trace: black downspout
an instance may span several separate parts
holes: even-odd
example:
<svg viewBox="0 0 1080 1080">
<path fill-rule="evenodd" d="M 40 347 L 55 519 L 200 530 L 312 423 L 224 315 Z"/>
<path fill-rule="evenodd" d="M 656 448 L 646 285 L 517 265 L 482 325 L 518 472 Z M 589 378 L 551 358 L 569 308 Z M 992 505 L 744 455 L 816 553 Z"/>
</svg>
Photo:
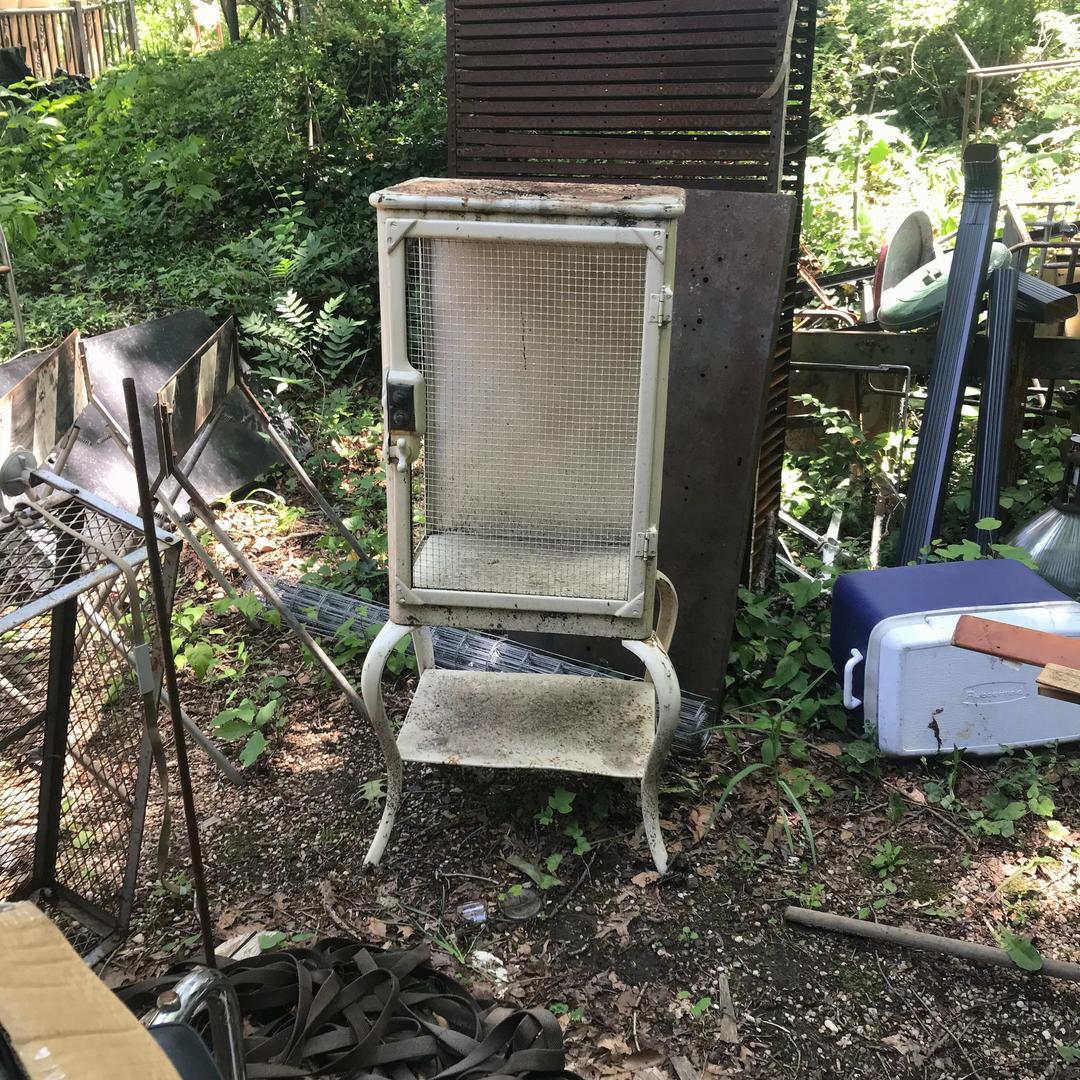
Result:
<svg viewBox="0 0 1080 1080">
<path fill-rule="evenodd" d="M 963 399 L 966 366 L 986 279 L 991 244 L 997 221 L 1001 174 L 1000 158 L 995 144 L 977 143 L 968 145 L 963 156 L 965 194 L 936 346 L 927 397 L 907 499 L 900 544 L 900 564 L 926 560 L 921 551 L 934 539 L 946 490 Z"/>
<path fill-rule="evenodd" d="M 976 529 L 976 523 L 986 517 L 999 518 L 1000 481 L 1003 453 L 1004 423 L 1013 350 L 1015 314 L 1019 273 L 1013 265 L 1006 265 L 994 271 L 990 279 L 987 330 L 987 361 L 980 402 L 976 441 L 976 449 L 971 501 L 971 535 L 986 555 L 996 538 L 993 531 Z"/>
</svg>

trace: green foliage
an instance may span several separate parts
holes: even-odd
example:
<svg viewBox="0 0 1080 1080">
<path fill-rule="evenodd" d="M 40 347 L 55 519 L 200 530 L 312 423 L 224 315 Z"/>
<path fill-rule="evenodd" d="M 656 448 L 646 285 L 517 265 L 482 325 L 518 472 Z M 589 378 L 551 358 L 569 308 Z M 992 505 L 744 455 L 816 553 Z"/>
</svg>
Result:
<svg viewBox="0 0 1080 1080">
<path fill-rule="evenodd" d="M 789 704 L 790 718 L 814 728 L 830 724 L 843 728 L 845 721 L 838 690 L 824 678 L 833 670 L 828 648 L 828 588 L 826 580 L 801 580 L 782 582 L 771 595 L 758 595 L 741 588 L 727 679 L 729 702 L 750 710 L 782 696 Z"/>
<path fill-rule="evenodd" d="M 1021 937 L 1004 927 L 998 927 L 994 933 L 1000 947 L 1006 951 L 1012 961 L 1024 971 L 1037 971 L 1043 967 L 1043 960 L 1040 954 L 1030 940 Z"/>
<path fill-rule="evenodd" d="M 506 856 L 506 862 L 530 878 L 543 892 L 563 884 L 562 880 L 554 874 L 563 859 L 561 855 L 550 856 L 546 862 L 544 867 L 540 867 L 526 859 L 517 855 Z"/>
<path fill-rule="evenodd" d="M 1039 755 L 1026 751 L 1019 757 L 1013 754 L 1006 755 L 990 786 L 981 796 L 977 805 L 967 803 L 958 789 L 961 755 L 957 750 L 950 757 L 944 777 L 927 781 L 924 785 L 924 791 L 929 802 L 956 813 L 968 822 L 975 836 L 1009 838 L 1015 834 L 1016 823 L 1030 816 L 1052 820 L 1057 808 L 1055 800 L 1056 784 L 1049 778 L 1056 775 L 1056 751 L 1051 750 Z M 1047 833 L 1052 837 L 1061 830 L 1051 820 L 1047 820 Z"/>
<path fill-rule="evenodd" d="M 1002 543 L 990 543 L 991 555 L 984 555 L 979 545 L 966 537 L 957 542 L 947 544 L 944 540 L 936 539 L 922 551 L 926 562 L 972 561 L 991 558 L 1012 559 L 1032 568 L 1038 569 L 1027 551 L 1022 548 Z M 988 532 L 995 533 L 1003 527 L 1001 520 L 991 517 L 985 517 L 975 523 L 975 528 Z"/>
<path fill-rule="evenodd" d="M 16 249 L 31 344 L 46 344 L 78 325 L 87 333 L 190 305 L 219 314 L 263 314 L 268 322 L 255 337 L 274 341 L 273 326 L 296 326 L 280 309 L 290 289 L 310 313 L 310 326 L 297 308 L 306 359 L 316 364 L 302 376 L 332 382 L 371 346 L 368 318 L 374 308 L 374 214 L 366 200 L 370 191 L 408 176 L 441 171 L 445 152 L 442 9 L 414 0 L 375 0 L 322 13 L 308 29 L 196 54 L 147 54 L 130 66 L 105 73 L 89 92 L 48 99 L 20 89 L 0 91 L 0 218 Z"/>
<path fill-rule="evenodd" d="M 563 1002 L 555 1002 L 550 1005 L 549 1010 L 556 1017 L 566 1016 L 569 1022 L 574 1023 L 581 1022 L 584 1017 L 584 1011 L 582 1007 L 578 1007 L 571 1009 L 569 1005 Z"/>
<path fill-rule="evenodd" d="M 365 351 L 352 346 L 364 321 L 336 314 L 346 296 L 339 294 L 328 299 L 316 313 L 292 288 L 275 303 L 275 317 L 257 311 L 241 318 L 240 327 L 253 364 L 262 375 L 276 384 L 279 392 L 291 385 L 313 390 L 312 375 L 324 386 L 340 376 L 344 368 Z"/>
<path fill-rule="evenodd" d="M 257 941 L 261 953 L 274 950 L 283 944 L 290 946 L 304 944 L 311 941 L 315 935 L 311 932 L 295 932 L 291 934 L 280 931 L 270 931 L 258 934 Z"/>
<path fill-rule="evenodd" d="M 990 7 L 975 0 L 948 0 L 940 5 L 921 0 L 834 0 L 820 12 L 815 56 L 814 129 L 808 151 L 807 199 L 803 219 L 803 239 L 828 269 L 872 260 L 890 228 L 909 210 L 919 206 L 930 214 L 939 236 L 953 231 L 962 190 L 958 144 L 963 108 L 964 73 L 968 64 L 953 34 L 959 33 L 983 65 L 1072 58 L 1080 47 L 1080 17 L 1074 0 L 1005 0 Z M 982 138 L 998 143 L 1003 154 L 1005 196 L 1017 202 L 1039 196 L 1041 192 L 1074 188 L 1080 169 L 1080 79 L 1075 68 L 988 81 L 984 85 Z"/>
<path fill-rule="evenodd" d="M 826 885 L 822 882 L 817 882 L 810 885 L 808 889 L 802 890 L 785 890 L 785 895 L 802 906 L 816 911 L 823 907 L 826 891 Z"/>
<path fill-rule="evenodd" d="M 260 602 L 249 594 L 208 603 L 186 601 L 173 608 L 172 641 L 178 672 L 189 671 L 200 684 L 225 686 L 226 707 L 213 717 L 210 726 L 215 737 L 226 742 L 243 742 L 237 759 L 244 768 L 253 764 L 266 752 L 269 745 L 267 734 L 286 722 L 281 709 L 283 691 L 288 680 L 280 674 L 257 675 L 244 633 L 232 633 L 220 621 L 211 626 L 203 622 L 208 614 L 226 615 L 235 609 L 246 621 L 262 610 Z"/>
<path fill-rule="evenodd" d="M 954 37 L 958 33 L 983 66 L 1075 56 L 1077 25 L 1075 5 L 1068 0 L 1000 0 L 991 7 L 974 0 L 946 0 L 941 4 L 922 0 L 833 0 L 821 12 L 816 52 L 817 73 L 827 78 L 825 93 L 814 93 L 814 114 L 821 122 L 878 109 L 895 109 L 904 126 L 945 140 L 955 136 L 961 115 L 964 74 L 968 64 Z M 984 93 L 984 115 L 998 126 L 1015 118 L 1023 106 L 1034 107 L 1036 121 L 1053 101 L 1053 93 L 1076 94 L 1076 83 L 1059 73 L 1049 78 L 1034 75 L 1031 80 L 990 82 Z"/>
<path fill-rule="evenodd" d="M 549 825 L 553 823 L 556 814 L 567 815 L 572 812 L 574 800 L 577 794 L 560 787 L 555 789 L 548 797 L 546 804 L 536 816 L 537 821 L 542 825 Z"/>
<path fill-rule="evenodd" d="M 683 990 L 676 993 L 676 999 L 687 1004 L 690 1015 L 695 1019 L 699 1019 L 712 1005 L 712 998 L 707 996 L 699 998 L 695 1001 L 691 1001 L 693 995 L 688 991 Z"/>
<path fill-rule="evenodd" d="M 890 877 L 907 864 L 907 858 L 901 845 L 887 840 L 879 844 L 870 860 L 870 868 L 877 877 L 883 879 Z"/>
<path fill-rule="evenodd" d="M 574 801 L 577 794 L 560 787 L 550 793 L 544 806 L 535 814 L 535 819 L 540 826 L 555 826 L 561 834 L 572 841 L 572 854 L 581 856 L 592 850 L 592 844 L 587 837 L 581 823 L 574 815 Z M 607 816 L 606 800 L 597 797 L 592 808 L 593 821 L 599 821 Z"/>
</svg>

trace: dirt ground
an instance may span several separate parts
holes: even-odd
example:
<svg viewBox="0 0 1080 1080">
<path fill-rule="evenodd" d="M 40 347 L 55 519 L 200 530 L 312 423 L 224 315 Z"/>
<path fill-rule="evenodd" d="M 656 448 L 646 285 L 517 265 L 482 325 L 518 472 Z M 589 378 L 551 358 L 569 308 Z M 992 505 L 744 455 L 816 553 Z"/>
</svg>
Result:
<svg viewBox="0 0 1080 1080">
<path fill-rule="evenodd" d="M 266 944 L 348 932 L 379 948 L 431 941 L 440 962 L 485 998 L 555 1008 L 565 1028 L 571 1067 L 588 1077 L 912 1078 L 1021 1080 L 1078 1075 L 1057 1047 L 1080 1043 L 1080 989 L 1075 984 L 795 927 L 782 919 L 789 903 L 870 918 L 993 945 L 993 927 L 1010 924 L 1048 957 L 1080 963 L 1080 778 L 1064 755 L 1054 768 L 1056 829 L 1029 813 L 1011 838 L 977 838 L 964 818 L 929 803 L 924 789 L 945 767 L 883 764 L 878 775 L 850 771 L 829 735 L 813 746 L 813 772 L 833 793 L 807 805 L 817 863 L 797 814 L 778 814 L 774 786 L 764 770 L 742 782 L 715 814 L 727 779 L 759 755 L 753 734 L 730 743 L 718 737 L 700 760 L 671 759 L 662 806 L 673 868 L 659 879 L 643 841 L 635 791 L 618 782 L 573 776 L 408 766 L 405 801 L 381 867 L 365 873 L 360 866 L 380 813 L 381 759 L 371 730 L 312 672 L 286 634 L 265 626 L 253 633 L 244 626 L 257 671 L 288 676 L 284 726 L 241 788 L 230 785 L 197 749 L 192 758 L 217 939 L 258 932 Z M 162 969 L 198 948 L 192 904 L 155 884 L 146 857 L 132 935 L 106 966 L 112 984 Z M 221 706 L 221 689 L 186 674 L 182 693 L 187 711 L 207 722 Z M 956 787 L 968 803 L 993 784 L 1005 762 L 963 762 Z M 411 678 L 387 683 L 388 700 L 399 719 L 408 705 Z M 871 862 L 887 841 L 902 852 L 882 874 Z M 474 923 L 461 909 L 480 900 L 487 921 Z M 515 918 L 532 898 L 540 904 L 532 918 Z M 183 844 L 177 839 L 177 881 L 183 881 Z M 244 621 L 235 614 L 220 617 L 226 629 Z"/>
</svg>

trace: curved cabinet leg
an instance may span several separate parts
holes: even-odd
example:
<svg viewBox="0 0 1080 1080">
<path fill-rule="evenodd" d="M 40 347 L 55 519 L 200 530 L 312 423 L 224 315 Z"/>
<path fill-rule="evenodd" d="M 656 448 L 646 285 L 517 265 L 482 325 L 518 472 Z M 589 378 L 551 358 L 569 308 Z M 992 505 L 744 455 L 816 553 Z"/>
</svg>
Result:
<svg viewBox="0 0 1080 1080">
<path fill-rule="evenodd" d="M 676 627 L 679 609 L 678 596 L 674 585 L 669 577 L 658 570 L 656 576 L 656 592 L 659 609 L 655 634 L 661 646 L 666 652 L 670 650 L 671 643 Z"/>
<path fill-rule="evenodd" d="M 422 675 L 425 671 L 435 668 L 435 663 L 432 632 L 430 627 L 425 626 L 411 627 L 412 644 L 417 663 L 418 673 Z"/>
<path fill-rule="evenodd" d="M 361 691 L 365 707 L 380 744 L 387 766 L 387 785 L 384 809 L 380 823 L 364 860 L 364 865 L 378 865 L 389 838 L 401 799 L 403 784 L 403 766 L 394 735 L 385 710 L 382 691 L 382 679 L 387 658 L 399 641 L 411 632 L 412 628 L 387 621 L 371 644 L 362 668 L 361 679 Z"/>
<path fill-rule="evenodd" d="M 657 699 L 657 722 L 654 740 L 641 784 L 642 813 L 646 838 L 657 869 L 661 873 L 667 872 L 668 856 L 662 837 L 659 818 L 658 789 L 661 770 L 668 755 L 673 737 L 680 718 L 681 692 L 677 674 L 658 638 L 654 636 L 646 641 L 623 641 L 623 646 L 642 661 L 655 690 Z"/>
</svg>

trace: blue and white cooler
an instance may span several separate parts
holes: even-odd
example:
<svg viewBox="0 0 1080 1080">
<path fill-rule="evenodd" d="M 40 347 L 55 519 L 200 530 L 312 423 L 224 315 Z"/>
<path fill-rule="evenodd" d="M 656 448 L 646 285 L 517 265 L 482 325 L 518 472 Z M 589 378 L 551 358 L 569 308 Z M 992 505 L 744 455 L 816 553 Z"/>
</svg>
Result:
<svg viewBox="0 0 1080 1080">
<path fill-rule="evenodd" d="M 848 573 L 838 579 L 833 589 L 831 641 L 833 665 L 843 685 L 844 706 L 863 719 L 867 734 L 876 734 L 879 747 L 886 754 L 918 756 L 961 750 L 979 754 L 999 753 L 1002 749 L 1080 739 L 1080 706 L 1038 695 L 1035 679 L 1041 668 L 956 648 L 950 644 L 957 621 L 963 613 L 1070 637 L 1080 637 L 1080 606 L 1022 564 L 1008 559 L 954 563 L 940 563 Z"/>
</svg>

